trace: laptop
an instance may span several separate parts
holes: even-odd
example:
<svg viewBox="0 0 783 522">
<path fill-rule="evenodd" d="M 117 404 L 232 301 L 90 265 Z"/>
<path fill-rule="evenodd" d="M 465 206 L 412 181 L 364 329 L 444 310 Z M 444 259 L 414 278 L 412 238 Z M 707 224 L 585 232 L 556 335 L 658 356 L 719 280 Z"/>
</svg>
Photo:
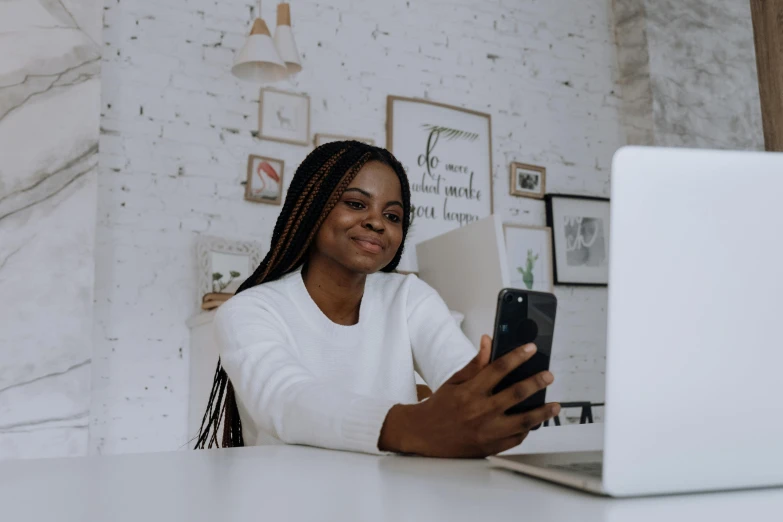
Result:
<svg viewBox="0 0 783 522">
<path fill-rule="evenodd" d="M 774 153 L 626 147 L 616 152 L 612 164 L 604 446 L 603 452 L 491 456 L 492 465 L 602 495 L 621 497 L 751 488 L 783 485 L 783 154 Z"/>
</svg>

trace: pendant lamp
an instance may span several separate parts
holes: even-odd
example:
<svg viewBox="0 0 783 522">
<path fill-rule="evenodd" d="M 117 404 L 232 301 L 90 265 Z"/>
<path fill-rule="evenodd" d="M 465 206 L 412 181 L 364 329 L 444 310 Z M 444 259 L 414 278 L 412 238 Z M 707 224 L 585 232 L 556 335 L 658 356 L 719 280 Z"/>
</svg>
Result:
<svg viewBox="0 0 783 522">
<path fill-rule="evenodd" d="M 280 3 L 277 7 L 277 25 L 275 30 L 274 39 L 279 54 L 287 69 L 290 77 L 300 72 L 302 68 L 300 57 L 294 38 L 291 26 L 290 4 L 286 3 Z"/>
<path fill-rule="evenodd" d="M 287 68 L 280 56 L 266 24 L 261 17 L 261 0 L 258 0 L 258 15 L 254 22 L 249 36 L 245 44 L 236 57 L 232 70 L 232 74 L 242 80 L 261 84 L 270 83 L 282 80 L 288 77 L 289 73 Z"/>
</svg>

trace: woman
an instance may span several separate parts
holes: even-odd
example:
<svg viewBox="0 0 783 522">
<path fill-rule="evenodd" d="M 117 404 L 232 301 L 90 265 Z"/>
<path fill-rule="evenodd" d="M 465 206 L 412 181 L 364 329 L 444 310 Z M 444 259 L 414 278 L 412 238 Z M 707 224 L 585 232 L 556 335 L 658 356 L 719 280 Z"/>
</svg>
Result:
<svg viewBox="0 0 783 522">
<path fill-rule="evenodd" d="M 224 422 L 222 446 L 292 443 L 371 453 L 396 452 L 443 457 L 481 457 L 500 452 L 521 443 L 530 428 L 557 414 L 560 406 L 552 403 L 527 414 L 505 415 L 503 411 L 551 383 L 554 377 L 547 371 L 493 396 L 491 391 L 503 376 L 530 357 L 536 348 L 529 344 L 489 365 L 490 337 L 483 336 L 478 356 L 436 292 L 416 277 L 391 273 L 399 263 L 410 221 L 410 191 L 404 168 L 388 151 L 353 141 L 328 143 L 314 150 L 297 169 L 274 230 L 269 253 L 232 299 L 221 306 L 213 322 L 221 356 L 196 448 L 218 446 L 217 429 Z M 425 401 L 417 402 L 414 369 L 437 391 Z"/>
</svg>

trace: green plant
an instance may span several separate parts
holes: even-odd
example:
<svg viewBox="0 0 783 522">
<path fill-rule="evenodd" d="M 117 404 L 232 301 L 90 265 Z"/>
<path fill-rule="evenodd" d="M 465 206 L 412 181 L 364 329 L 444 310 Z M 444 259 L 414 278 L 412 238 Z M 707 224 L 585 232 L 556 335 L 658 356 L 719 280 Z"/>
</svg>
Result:
<svg viewBox="0 0 783 522">
<path fill-rule="evenodd" d="M 527 253 L 526 266 L 524 270 L 522 267 L 517 267 L 517 271 L 521 273 L 523 278 L 523 282 L 528 290 L 532 289 L 534 281 L 533 269 L 537 260 L 538 260 L 539 256 L 538 254 L 533 255 L 532 249 L 529 249 Z"/>
<path fill-rule="evenodd" d="M 240 277 L 240 273 L 233 270 L 229 272 L 230 278 L 226 283 L 220 282 L 224 275 L 219 272 L 214 272 L 212 275 L 212 286 L 213 292 L 221 292 L 236 278 Z"/>
<path fill-rule="evenodd" d="M 452 128 L 429 124 L 423 124 L 422 126 L 426 131 L 430 132 L 434 131 L 448 140 L 455 139 L 465 139 L 469 141 L 474 141 L 479 138 L 479 133 L 470 132 Z"/>
</svg>

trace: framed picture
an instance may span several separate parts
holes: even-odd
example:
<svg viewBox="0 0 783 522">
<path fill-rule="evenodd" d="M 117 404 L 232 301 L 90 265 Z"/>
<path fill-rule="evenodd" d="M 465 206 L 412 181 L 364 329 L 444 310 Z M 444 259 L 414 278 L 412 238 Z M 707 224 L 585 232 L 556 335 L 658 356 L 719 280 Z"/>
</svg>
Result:
<svg viewBox="0 0 783 522">
<path fill-rule="evenodd" d="M 365 143 L 369 145 L 375 145 L 374 140 L 367 138 L 363 138 L 348 136 L 330 134 L 320 133 L 316 133 L 314 137 L 314 143 L 316 147 L 317 147 L 323 144 L 337 141 L 341 141 L 352 140 L 361 142 Z"/>
<path fill-rule="evenodd" d="M 211 236 L 201 236 L 197 244 L 197 258 L 199 290 L 198 298 L 200 305 L 209 294 L 233 294 L 262 261 L 262 246 L 258 243 L 250 241 L 240 241 Z"/>
<path fill-rule="evenodd" d="M 249 201 L 279 205 L 282 199 L 284 168 L 284 164 L 283 160 L 275 159 L 251 154 L 248 158 L 247 175 L 245 191 L 245 199 Z"/>
<path fill-rule="evenodd" d="M 278 91 L 270 89 L 262 89 L 260 94 L 259 107 L 259 138 L 286 143 L 304 145 L 310 145 L 310 99 L 307 95 Z"/>
<path fill-rule="evenodd" d="M 551 229 L 547 227 L 533 227 L 508 224 L 503 224 L 511 287 L 544 292 L 552 292 L 554 288 L 554 283 L 552 263 L 553 259 Z"/>
<path fill-rule="evenodd" d="M 407 244 L 399 266 L 402 271 L 417 272 L 416 244 L 491 215 L 493 210 L 491 119 L 489 114 L 424 100 L 387 96 L 387 147 L 403 165 L 410 181 L 411 197 L 411 226 L 407 238 Z"/>
<path fill-rule="evenodd" d="M 512 162 L 510 165 L 510 194 L 516 196 L 535 198 L 540 199 L 544 198 L 546 187 L 546 168 L 522 163 Z"/>
<path fill-rule="evenodd" d="M 552 229 L 554 260 L 554 284 L 567 285 L 606 286 L 608 282 L 608 274 L 610 226 L 610 205 L 608 199 L 582 196 L 546 195 L 547 224 Z"/>
</svg>

